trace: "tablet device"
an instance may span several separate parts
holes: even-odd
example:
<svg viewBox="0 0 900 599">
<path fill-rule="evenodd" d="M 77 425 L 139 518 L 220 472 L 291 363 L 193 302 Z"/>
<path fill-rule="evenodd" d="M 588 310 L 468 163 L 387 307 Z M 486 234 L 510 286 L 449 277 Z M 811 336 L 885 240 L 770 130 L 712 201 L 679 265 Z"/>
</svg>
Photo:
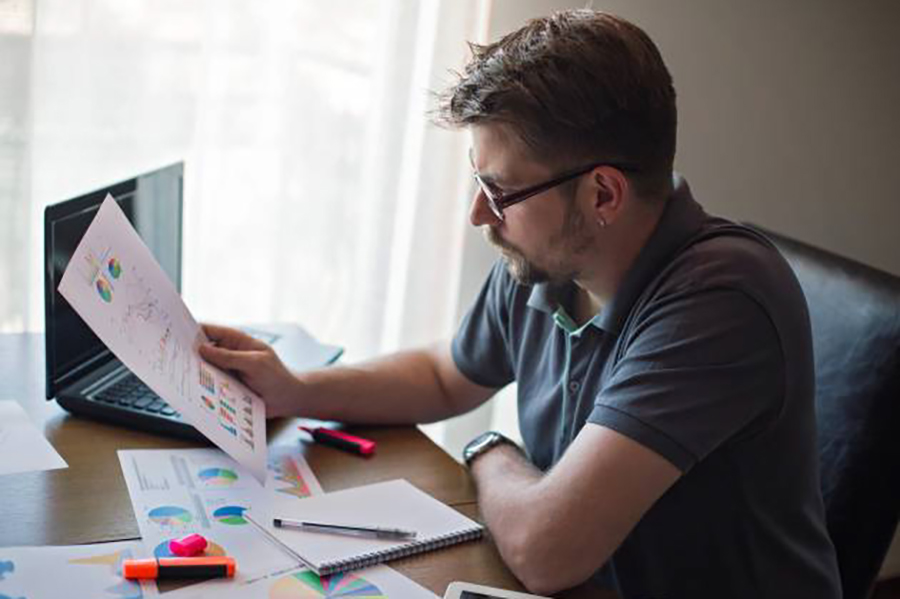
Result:
<svg viewBox="0 0 900 599">
<path fill-rule="evenodd" d="M 551 599 L 546 597 L 496 588 L 464 582 L 453 582 L 448 586 L 443 599 Z"/>
</svg>

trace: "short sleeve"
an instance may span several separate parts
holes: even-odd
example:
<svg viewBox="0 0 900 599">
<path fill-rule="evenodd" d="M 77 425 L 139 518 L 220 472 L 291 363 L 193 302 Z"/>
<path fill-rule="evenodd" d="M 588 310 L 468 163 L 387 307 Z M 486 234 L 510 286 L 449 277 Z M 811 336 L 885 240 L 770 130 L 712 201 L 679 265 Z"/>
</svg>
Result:
<svg viewBox="0 0 900 599">
<path fill-rule="evenodd" d="M 509 308 L 507 302 L 509 296 L 511 283 L 502 262 L 497 262 L 493 268 L 474 303 L 465 316 L 453 340 L 451 348 L 454 361 L 461 372 L 474 383 L 489 387 L 501 387 L 513 381 L 515 376 L 510 356 L 509 337 Z"/>
<path fill-rule="evenodd" d="M 784 359 L 780 341 L 774 325 L 763 308 L 746 294 L 738 290 L 722 288 L 683 292 L 653 303 L 641 310 L 624 350 L 599 394 L 587 421 L 616 430 L 657 452 L 685 472 L 722 444 L 754 431 L 770 422 L 780 413 L 784 397 Z"/>
</svg>

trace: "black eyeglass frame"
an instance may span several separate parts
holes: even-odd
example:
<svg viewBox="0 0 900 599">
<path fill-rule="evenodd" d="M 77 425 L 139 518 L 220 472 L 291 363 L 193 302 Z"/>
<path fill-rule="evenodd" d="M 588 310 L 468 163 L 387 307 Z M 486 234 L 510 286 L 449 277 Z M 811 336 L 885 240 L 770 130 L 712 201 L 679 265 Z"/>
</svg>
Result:
<svg viewBox="0 0 900 599">
<path fill-rule="evenodd" d="M 501 221 L 505 220 L 503 211 L 509 207 L 585 174 L 600 166 L 609 166 L 625 172 L 636 172 L 635 168 L 628 165 L 602 161 L 568 171 L 549 180 L 506 195 L 491 190 L 490 185 L 481 178 L 478 172 L 473 169 L 473 177 L 488 200 L 488 204 L 495 216 Z"/>
</svg>

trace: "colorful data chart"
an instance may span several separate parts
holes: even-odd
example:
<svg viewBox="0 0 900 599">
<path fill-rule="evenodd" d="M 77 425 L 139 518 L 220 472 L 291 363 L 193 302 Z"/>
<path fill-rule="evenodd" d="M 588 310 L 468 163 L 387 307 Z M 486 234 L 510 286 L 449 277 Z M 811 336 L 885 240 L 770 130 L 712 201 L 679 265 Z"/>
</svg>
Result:
<svg viewBox="0 0 900 599">
<path fill-rule="evenodd" d="M 0 561 L 0 581 L 10 578 L 15 572 L 15 563 L 12 561 Z M 26 599 L 23 597 L 11 597 L 0 592 L 0 599 Z"/>
<path fill-rule="evenodd" d="M 221 427 L 237 438 L 238 432 L 236 419 L 237 417 L 237 410 L 235 406 L 235 400 L 230 390 L 230 386 L 226 383 L 222 383 L 219 388 L 220 395 L 219 400 L 218 419 Z"/>
<path fill-rule="evenodd" d="M 245 394 L 241 399 L 242 403 L 241 414 L 242 414 L 241 433 L 242 433 L 241 438 L 253 451 L 254 445 L 254 440 L 252 401 L 250 397 Z"/>
<path fill-rule="evenodd" d="M 225 549 L 220 545 L 212 541 L 208 541 L 208 545 L 204 551 L 200 556 L 214 557 L 215 556 L 223 556 L 227 555 Z M 169 541 L 167 540 L 157 545 L 154 549 L 153 553 L 156 558 L 177 557 L 169 548 Z"/>
<path fill-rule="evenodd" d="M 225 506 L 215 510 L 212 515 L 214 520 L 220 523 L 228 525 L 242 525 L 247 524 L 247 520 L 242 516 L 246 508 L 238 506 Z"/>
<path fill-rule="evenodd" d="M 112 289 L 109 283 L 102 277 L 98 277 L 95 282 L 96 287 L 97 291 L 101 298 L 104 302 L 109 303 L 112 301 Z"/>
<path fill-rule="evenodd" d="M 148 518 L 155 523 L 161 526 L 180 526 L 191 522 L 193 518 L 191 513 L 187 510 L 181 507 L 173 506 L 162 506 L 150 510 L 148 513 Z"/>
<path fill-rule="evenodd" d="M 294 496 L 300 498 L 309 497 L 312 493 L 293 459 L 288 456 L 280 456 L 280 457 L 270 460 L 269 467 L 273 474 L 276 481 L 289 485 L 275 490 L 278 492 Z"/>
<path fill-rule="evenodd" d="M 120 261 L 117 258 L 113 257 L 109 259 L 107 266 L 109 274 L 114 278 L 112 279 L 117 279 L 121 276 L 122 270 Z"/>
<path fill-rule="evenodd" d="M 118 551 L 111 553 L 101 554 L 94 556 L 70 559 L 68 563 L 79 565 L 104 565 L 109 566 L 114 573 L 118 573 L 119 568 L 122 560 L 131 557 L 131 550 L 127 551 Z"/>
<path fill-rule="evenodd" d="M 230 424 L 234 425 L 235 423 L 236 411 L 233 405 L 226 400 L 227 399 L 221 398 L 219 405 L 219 415 L 221 419 Z"/>
<path fill-rule="evenodd" d="M 374 599 L 388 599 L 386 595 L 376 586 L 364 579 L 350 574 L 338 574 L 321 578 L 310 570 L 304 570 L 279 579 L 269 589 L 269 599 L 312 599 L 335 598 Z"/>
<path fill-rule="evenodd" d="M 15 570 L 15 563 L 12 561 L 0 561 L 0 581 L 4 580 L 7 575 L 12 574 Z"/>
<path fill-rule="evenodd" d="M 214 395 L 216 393 L 215 380 L 211 371 L 206 368 L 201 364 L 199 368 L 199 384 L 210 393 Z"/>
<path fill-rule="evenodd" d="M 224 468 L 207 468 L 202 470 L 198 473 L 198 477 L 204 485 L 214 487 L 228 487 L 235 483 L 239 478 L 236 472 L 232 470 Z"/>
<path fill-rule="evenodd" d="M 122 570 L 122 561 L 133 557 L 131 550 L 123 550 L 111 553 L 101 554 L 89 557 L 70 559 L 69 563 L 75 565 L 99 566 L 104 565 L 110 568 L 110 575 L 121 576 Z M 104 590 L 110 596 L 119 599 L 141 599 L 143 595 L 140 585 L 136 582 L 131 580 L 123 580 Z"/>
</svg>

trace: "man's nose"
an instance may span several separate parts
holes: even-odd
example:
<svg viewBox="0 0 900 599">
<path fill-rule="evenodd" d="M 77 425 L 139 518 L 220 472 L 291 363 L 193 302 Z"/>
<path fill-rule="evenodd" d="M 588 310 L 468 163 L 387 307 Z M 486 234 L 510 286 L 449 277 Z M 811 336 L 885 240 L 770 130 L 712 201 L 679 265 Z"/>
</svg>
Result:
<svg viewBox="0 0 900 599">
<path fill-rule="evenodd" d="M 470 208 L 470 223 L 474 226 L 479 226 L 501 222 L 494 213 L 490 206 L 487 198 L 481 188 L 477 186 Z"/>
</svg>

